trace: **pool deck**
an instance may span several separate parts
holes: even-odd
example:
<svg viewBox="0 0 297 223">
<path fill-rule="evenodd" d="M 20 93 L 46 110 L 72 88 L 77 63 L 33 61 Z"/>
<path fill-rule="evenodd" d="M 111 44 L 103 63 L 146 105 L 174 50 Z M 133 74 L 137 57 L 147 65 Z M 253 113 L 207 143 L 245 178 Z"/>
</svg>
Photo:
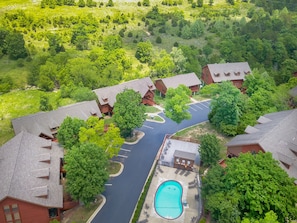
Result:
<svg viewBox="0 0 297 223">
<path fill-rule="evenodd" d="M 195 222 L 191 220 L 198 216 L 198 199 L 195 199 L 195 194 L 197 198 L 198 192 L 197 186 L 192 186 L 188 189 L 189 183 L 192 185 L 191 182 L 194 182 L 196 177 L 196 172 L 179 170 L 178 174 L 176 171 L 178 169 L 174 168 L 165 166 L 160 166 L 160 168 L 156 168 L 155 172 L 142 209 L 140 217 L 138 222 L 161 223 L 182 223 L 186 222 L 188 223 Z M 156 212 L 154 208 L 154 200 L 155 194 L 160 184 L 168 180 L 175 180 L 179 182 L 183 187 L 183 194 L 182 198 L 183 206 L 184 210 L 181 216 L 173 220 L 165 219 L 159 216 Z"/>
</svg>

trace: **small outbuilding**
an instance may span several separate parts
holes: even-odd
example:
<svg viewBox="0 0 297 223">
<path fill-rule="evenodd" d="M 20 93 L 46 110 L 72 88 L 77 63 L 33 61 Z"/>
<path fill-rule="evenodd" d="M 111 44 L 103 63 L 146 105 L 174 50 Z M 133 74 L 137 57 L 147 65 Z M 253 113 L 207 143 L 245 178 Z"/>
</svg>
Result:
<svg viewBox="0 0 297 223">
<path fill-rule="evenodd" d="M 174 155 L 174 168 L 180 169 L 191 170 L 192 170 L 195 163 L 196 155 L 195 153 L 187 152 L 185 151 L 175 150 Z"/>
</svg>

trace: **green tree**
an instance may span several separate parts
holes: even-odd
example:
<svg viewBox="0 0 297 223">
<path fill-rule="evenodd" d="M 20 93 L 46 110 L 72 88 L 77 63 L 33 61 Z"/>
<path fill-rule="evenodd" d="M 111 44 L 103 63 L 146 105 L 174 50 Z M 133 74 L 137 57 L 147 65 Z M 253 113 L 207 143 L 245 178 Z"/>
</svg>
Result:
<svg viewBox="0 0 297 223">
<path fill-rule="evenodd" d="M 66 163 L 64 167 L 67 172 L 66 178 L 67 180 L 66 185 L 66 189 L 70 194 L 73 199 L 82 201 L 87 206 L 93 201 L 96 196 L 103 192 L 105 188 L 105 184 L 109 177 L 107 170 L 108 160 L 106 155 L 102 149 L 96 145 L 89 143 L 85 143 L 73 147 L 71 151 L 70 149 L 65 156 L 65 163 Z"/>
<path fill-rule="evenodd" d="M 186 69 L 185 68 L 185 64 L 187 60 L 187 59 L 184 55 L 182 50 L 177 48 L 178 47 L 173 47 L 171 52 L 170 53 L 170 54 L 175 65 L 174 73 L 179 74 L 184 73 Z"/>
<path fill-rule="evenodd" d="M 115 102 L 113 111 L 114 113 L 113 117 L 116 124 L 120 129 L 122 137 L 126 137 L 131 136 L 132 130 L 137 127 L 141 127 L 146 118 L 145 113 L 145 108 L 143 104 L 141 103 L 142 99 L 141 95 L 137 92 L 131 89 L 126 89 L 121 93 L 119 93 L 116 97 L 116 102 Z"/>
<path fill-rule="evenodd" d="M 7 44 L 7 54 L 8 54 L 10 58 L 15 60 L 19 58 L 23 58 L 27 57 L 27 51 L 25 47 L 25 42 L 23 36 L 20 32 L 11 32 L 6 36 L 5 41 Z"/>
<path fill-rule="evenodd" d="M 204 26 L 204 22 L 203 22 L 200 20 L 196 20 L 195 22 L 191 24 L 190 28 L 191 32 L 191 37 L 196 38 L 202 36 L 204 33 L 205 28 Z"/>
<path fill-rule="evenodd" d="M 73 146 L 79 145 L 79 134 L 80 128 L 85 126 L 85 122 L 83 120 L 76 118 L 66 117 L 63 121 L 58 130 L 57 137 L 57 138 L 59 142 L 64 148 L 68 150 L 72 149 Z"/>
<path fill-rule="evenodd" d="M 49 47 L 49 49 L 48 49 L 51 54 L 51 55 L 55 55 L 55 54 L 65 50 L 62 44 L 62 39 L 59 35 L 50 33 L 50 34 L 47 35 Z"/>
<path fill-rule="evenodd" d="M 273 158 L 271 153 L 260 153 L 256 154 L 246 153 L 242 153 L 239 157 L 226 160 L 227 167 L 224 169 L 218 166 L 209 170 L 203 181 L 203 185 L 202 192 L 203 196 L 206 200 L 206 209 L 210 210 L 212 217 L 216 220 L 222 219 L 223 216 L 230 216 L 230 211 L 238 209 L 242 221 L 243 218 L 254 219 L 273 218 L 283 223 L 297 218 L 297 211 L 295 205 L 297 201 L 297 189 L 294 183 L 294 179 L 289 177 L 287 173 L 279 166 L 278 162 Z M 234 197 L 237 201 L 231 203 L 232 208 L 224 210 L 226 211 L 215 211 L 225 209 L 221 202 L 214 202 L 214 197 L 226 197 L 226 199 Z M 277 216 L 277 218 L 265 214 L 272 210 Z"/>
<path fill-rule="evenodd" d="M 120 129 L 113 124 L 110 124 L 105 130 L 104 120 L 102 119 L 100 120 L 96 117 L 91 116 L 86 122 L 86 127 L 81 127 L 79 134 L 79 139 L 81 143 L 85 143 L 87 142 L 96 144 L 98 147 L 102 148 L 107 155 L 109 159 L 110 159 L 118 154 L 124 141 L 120 134 Z"/>
<path fill-rule="evenodd" d="M 148 6 L 146 7 L 150 6 L 150 0 L 143 0 L 142 5 L 144 6 Z"/>
<path fill-rule="evenodd" d="M 4 76 L 0 76 L 0 95 L 6 93 L 8 93 L 11 89 L 12 91 L 13 84 L 13 80 L 10 76 L 6 75 Z"/>
<path fill-rule="evenodd" d="M 197 0 L 197 6 L 199 7 L 203 7 L 203 0 Z"/>
<path fill-rule="evenodd" d="M 139 42 L 137 45 L 136 54 L 135 52 L 135 57 L 142 63 L 146 63 L 151 61 L 152 57 L 152 46 L 151 42 L 147 41 L 148 42 Z"/>
<path fill-rule="evenodd" d="M 45 95 L 41 95 L 40 100 L 40 110 L 43 111 L 49 111 L 53 109 L 53 108 L 49 101 L 49 97 Z"/>
<path fill-rule="evenodd" d="M 85 7 L 86 4 L 84 0 L 79 0 L 78 2 L 78 6 L 81 7 Z"/>
<path fill-rule="evenodd" d="M 225 81 L 219 85 L 218 93 L 217 91 L 216 95 L 212 97 L 211 106 L 210 104 L 211 110 L 209 114 L 209 118 L 210 122 L 224 133 L 228 135 L 236 135 L 237 131 L 237 126 L 240 120 L 241 112 L 242 114 L 241 107 L 241 102 L 242 94 L 231 82 Z"/>
<path fill-rule="evenodd" d="M 186 120 L 191 118 L 191 114 L 188 112 L 189 106 L 187 105 L 191 102 L 190 98 L 191 94 L 191 90 L 187 87 L 184 85 L 180 85 L 176 88 L 168 88 L 166 93 L 165 102 L 165 115 L 169 118 L 176 122 L 178 124 L 182 122 L 182 121 L 186 119 Z"/>
<path fill-rule="evenodd" d="M 108 4 L 107 2 L 106 7 L 113 7 L 114 5 L 113 1 L 112 0 L 108 0 Z"/>
<path fill-rule="evenodd" d="M 87 101 L 96 100 L 97 98 L 96 94 L 89 88 L 87 87 L 79 87 L 81 86 L 74 88 L 72 92 L 70 94 L 70 98 L 74 99 L 77 102 Z"/>
<path fill-rule="evenodd" d="M 206 134 L 201 137 L 200 142 L 199 152 L 201 157 L 201 159 L 203 166 L 211 166 L 215 164 L 219 161 L 220 157 L 220 152 L 222 145 L 221 147 L 220 142 L 215 135 L 211 134 Z"/>
<path fill-rule="evenodd" d="M 279 223 L 279 221 L 277 221 L 277 215 L 272 211 L 270 211 L 265 214 L 265 218 L 264 219 L 260 219 L 258 220 L 245 218 L 240 222 L 243 223 Z"/>
<path fill-rule="evenodd" d="M 156 77 L 165 77 L 172 76 L 175 66 L 172 58 L 165 50 L 161 50 L 161 52 L 156 56 L 154 58 L 150 67 L 151 67 L 151 76 Z"/>
<path fill-rule="evenodd" d="M 246 88 L 246 92 L 248 96 L 251 96 L 261 88 L 268 91 L 274 92 L 276 88 L 275 83 L 272 77 L 266 72 L 261 72 L 257 69 L 254 69 L 252 73 L 252 74 L 246 76 L 243 85 L 244 88 Z"/>
<path fill-rule="evenodd" d="M 123 48 L 122 47 L 122 38 L 118 35 L 111 35 L 106 37 L 105 37 L 103 41 L 103 45 L 105 50 L 110 51 L 117 49 Z"/>
</svg>

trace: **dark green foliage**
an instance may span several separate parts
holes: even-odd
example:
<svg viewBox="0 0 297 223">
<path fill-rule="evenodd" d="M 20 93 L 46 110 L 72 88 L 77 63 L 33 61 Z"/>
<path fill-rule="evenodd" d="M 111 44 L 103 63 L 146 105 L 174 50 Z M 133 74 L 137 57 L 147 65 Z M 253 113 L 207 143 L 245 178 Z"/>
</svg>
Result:
<svg viewBox="0 0 297 223">
<path fill-rule="evenodd" d="M 69 150 L 65 156 L 65 163 L 64 167 L 67 172 L 66 179 L 67 177 L 66 189 L 70 194 L 73 199 L 81 201 L 87 206 L 93 201 L 96 196 L 103 192 L 105 188 L 105 184 L 109 178 L 107 170 L 108 160 L 106 155 L 103 149 L 94 144 L 86 143 L 79 145 L 75 146 L 70 150 Z"/>
<path fill-rule="evenodd" d="M 73 146 L 75 146 L 79 145 L 79 132 L 81 127 L 85 126 L 85 122 L 83 120 L 76 118 L 66 117 L 61 125 L 58 130 L 57 137 L 57 138 L 59 142 L 64 148 L 68 150 L 72 149 Z"/>
<path fill-rule="evenodd" d="M 7 93 L 11 90 L 12 90 L 13 85 L 13 81 L 11 77 L 7 75 L 2 77 L 0 75 L 0 95 L 6 93 Z"/>
<path fill-rule="evenodd" d="M 77 5 L 80 7 L 85 7 L 86 4 L 84 0 L 79 0 Z"/>
<path fill-rule="evenodd" d="M 187 87 L 184 85 L 180 85 L 176 88 L 168 88 L 166 93 L 165 102 L 165 115 L 169 118 L 176 122 L 178 124 L 182 122 L 184 120 L 190 119 L 191 115 L 188 111 L 189 107 L 188 105 L 190 102 L 191 90 Z"/>
<path fill-rule="evenodd" d="M 111 35 L 104 38 L 103 42 L 103 46 L 105 50 L 111 51 L 117 49 L 122 48 L 122 40 L 121 36 L 117 35 Z"/>
<path fill-rule="evenodd" d="M 142 99 L 140 94 L 131 89 L 125 89 L 124 91 L 116 96 L 116 102 L 115 102 L 113 111 L 114 113 L 113 117 L 115 122 L 118 128 L 119 126 L 121 133 L 121 135 L 125 138 L 131 136 L 133 129 L 137 127 L 141 127 L 146 118 L 145 113 L 145 108 L 143 104 L 141 103 Z"/>
<path fill-rule="evenodd" d="M 40 105 L 39 109 L 42 111 L 48 111 L 53 110 L 53 108 L 49 101 L 49 97 L 45 95 L 41 95 L 40 100 Z"/>
<path fill-rule="evenodd" d="M 113 1 L 112 0 L 108 0 L 108 4 L 107 2 L 106 7 L 113 7 L 114 5 Z"/>
<path fill-rule="evenodd" d="M 23 36 L 20 32 L 11 32 L 6 36 L 5 41 L 7 45 L 7 53 L 10 59 L 14 59 L 15 60 L 19 58 L 23 58 L 27 57 L 27 51 L 25 47 L 25 42 Z"/>
<path fill-rule="evenodd" d="M 148 6 L 146 7 L 150 6 L 150 1 L 148 0 L 143 0 L 142 5 L 144 6 Z"/>
<path fill-rule="evenodd" d="M 91 0 L 87 0 L 86 3 L 87 7 L 96 7 L 97 3 L 95 1 Z"/>
<path fill-rule="evenodd" d="M 48 39 L 49 49 L 48 49 L 51 55 L 55 55 L 57 53 L 61 52 L 65 50 L 62 44 L 62 40 L 61 36 L 60 36 L 56 34 L 49 33 L 47 36 Z"/>
<path fill-rule="evenodd" d="M 75 4 L 75 0 L 64 0 L 64 4 L 70 6 L 76 5 Z"/>
<path fill-rule="evenodd" d="M 201 137 L 200 142 L 199 152 L 203 166 L 207 166 L 206 167 L 215 165 L 219 160 L 220 158 L 220 150 L 222 146 L 216 136 L 212 134 L 206 134 Z"/>
<path fill-rule="evenodd" d="M 242 95 L 238 89 L 230 82 L 222 82 L 219 86 L 218 92 L 216 92 L 216 95 L 212 97 L 211 106 L 211 111 L 209 114 L 209 121 L 224 133 L 228 135 L 236 135 L 236 129 L 240 119 L 242 111 L 241 110 Z"/>
<path fill-rule="evenodd" d="M 261 153 L 254 155 L 250 153 L 240 154 L 239 158 L 234 158 L 227 160 L 227 167 L 224 169 L 218 166 L 211 169 L 203 180 L 202 196 L 206 201 L 206 209 L 210 211 L 213 219 L 222 222 L 238 222 L 238 218 L 260 219 L 265 217 L 266 212 L 273 211 L 277 216 L 277 220 L 284 223 L 288 220 L 296 219 L 297 213 L 295 206 L 297 199 L 296 193 L 297 189 L 294 183 L 294 179 L 288 177 L 287 173 L 279 166 L 277 161 L 273 159 L 271 153 Z"/>
<path fill-rule="evenodd" d="M 152 46 L 151 42 L 139 42 L 137 45 L 136 54 L 135 52 L 135 57 L 142 63 L 146 63 L 151 61 L 152 57 Z"/>
<path fill-rule="evenodd" d="M 156 43 L 161 44 L 162 42 L 162 40 L 160 36 L 159 35 L 156 39 Z"/>
<path fill-rule="evenodd" d="M 197 0 L 197 6 L 199 7 L 203 7 L 203 0 Z"/>
<path fill-rule="evenodd" d="M 95 100 L 97 97 L 95 93 L 90 89 L 86 87 L 78 87 L 73 91 L 71 92 L 70 97 L 76 101 L 77 102 L 88 101 Z"/>
<path fill-rule="evenodd" d="M 154 171 L 153 170 L 151 174 L 148 178 L 145 184 L 143 191 L 140 196 L 140 199 L 138 201 L 135 212 L 134 213 L 132 220 L 132 223 L 137 223 L 141 213 L 145 199 L 147 195 L 152 179 L 154 175 Z M 154 165 L 154 169 L 155 171 L 155 167 Z"/>
</svg>

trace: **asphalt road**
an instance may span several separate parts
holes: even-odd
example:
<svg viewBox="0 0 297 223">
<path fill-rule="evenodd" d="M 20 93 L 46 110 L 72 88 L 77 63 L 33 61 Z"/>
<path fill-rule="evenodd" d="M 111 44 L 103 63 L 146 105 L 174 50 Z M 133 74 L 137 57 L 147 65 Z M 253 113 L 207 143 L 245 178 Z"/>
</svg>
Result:
<svg viewBox="0 0 297 223">
<path fill-rule="evenodd" d="M 209 106 L 210 101 L 207 101 L 199 103 L 191 104 L 189 110 L 193 117 L 189 120 L 185 120 L 178 125 L 171 120 L 165 117 L 163 113 L 159 114 L 165 119 L 165 123 L 145 122 L 143 126 L 139 130 L 144 132 L 145 136 L 135 145 L 130 145 L 124 144 L 117 158 L 120 161 L 124 164 L 124 169 L 121 175 L 114 178 L 110 178 L 106 186 L 106 190 L 103 194 L 106 198 L 106 203 L 93 220 L 92 223 L 129 223 L 130 220 L 146 179 L 159 149 L 166 134 L 172 134 L 178 130 L 203 122 L 208 120 Z"/>
</svg>

